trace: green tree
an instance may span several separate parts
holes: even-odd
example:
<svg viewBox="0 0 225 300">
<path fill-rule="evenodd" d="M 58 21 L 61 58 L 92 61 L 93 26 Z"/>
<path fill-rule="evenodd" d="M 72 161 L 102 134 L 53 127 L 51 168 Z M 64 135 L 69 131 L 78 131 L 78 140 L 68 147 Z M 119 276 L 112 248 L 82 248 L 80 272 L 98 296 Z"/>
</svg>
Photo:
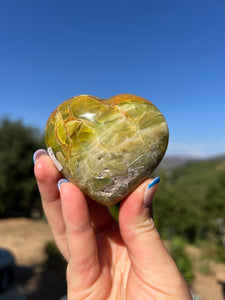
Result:
<svg viewBox="0 0 225 300">
<path fill-rule="evenodd" d="M 0 199 L 0 217 L 21 216 L 30 217 L 32 212 L 35 207 L 40 210 L 40 201 L 33 172 L 33 164 L 32 157 L 35 150 L 40 147 L 43 147 L 43 140 L 37 129 L 23 125 L 22 121 L 12 121 L 7 118 L 3 118 L 0 123 Z"/>
</svg>

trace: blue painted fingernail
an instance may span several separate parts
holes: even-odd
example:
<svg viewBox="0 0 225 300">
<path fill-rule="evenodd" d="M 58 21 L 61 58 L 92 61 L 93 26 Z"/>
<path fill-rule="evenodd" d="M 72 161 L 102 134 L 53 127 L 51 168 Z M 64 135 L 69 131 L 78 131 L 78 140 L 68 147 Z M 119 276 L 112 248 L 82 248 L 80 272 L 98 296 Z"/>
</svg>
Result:
<svg viewBox="0 0 225 300">
<path fill-rule="evenodd" d="M 147 189 L 149 189 L 155 185 L 156 184 L 160 182 L 160 177 L 156 177 L 148 186 Z"/>
<path fill-rule="evenodd" d="M 158 183 L 159 183 L 160 179 L 159 177 L 158 177 L 154 179 L 147 187 L 144 194 L 143 204 L 143 208 L 144 207 L 149 209 L 151 206 L 152 200 L 154 196 L 156 190 L 154 189 L 150 189 L 154 186 Z"/>
<path fill-rule="evenodd" d="M 58 189 L 60 192 L 61 185 L 65 183 L 70 182 L 66 179 L 61 179 L 59 180 L 57 186 L 58 184 Z"/>
<path fill-rule="evenodd" d="M 44 149 L 38 149 L 33 155 L 33 162 L 35 165 L 36 160 L 42 156 L 43 155 L 48 155 L 47 151 Z"/>
</svg>

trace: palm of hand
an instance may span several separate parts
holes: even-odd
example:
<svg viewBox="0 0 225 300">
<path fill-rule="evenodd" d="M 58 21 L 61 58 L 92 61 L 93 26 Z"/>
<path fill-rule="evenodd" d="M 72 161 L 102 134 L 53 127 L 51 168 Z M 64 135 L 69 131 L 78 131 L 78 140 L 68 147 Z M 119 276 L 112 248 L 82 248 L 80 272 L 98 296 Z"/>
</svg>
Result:
<svg viewBox="0 0 225 300">
<path fill-rule="evenodd" d="M 119 228 L 119 224 L 113 220 L 105 208 L 99 206 L 94 202 L 91 207 L 96 209 L 90 213 L 93 218 L 92 226 L 95 223 L 96 235 L 96 244 L 97 248 L 98 262 L 92 270 L 89 265 L 85 266 L 86 272 L 84 272 L 79 281 L 74 280 L 76 274 L 70 274 L 70 270 L 74 273 L 73 259 L 69 259 L 67 279 L 71 278 L 71 282 L 70 286 L 73 286 L 73 292 L 70 293 L 75 295 L 73 299 L 123 300 L 127 299 L 132 300 L 141 299 L 143 300 L 148 299 L 176 299 L 173 288 L 176 284 L 176 280 L 180 281 L 180 275 L 176 268 L 170 268 L 171 272 L 173 285 L 170 278 L 165 281 L 165 276 L 158 276 L 154 279 L 154 273 L 149 272 L 149 267 L 152 263 L 143 257 L 140 261 L 146 261 L 139 267 L 139 261 L 134 259 L 127 248 L 121 236 L 121 232 L 122 228 Z M 105 217 L 100 221 L 96 221 L 98 218 L 105 210 Z M 140 251 L 137 246 L 134 251 Z M 124 213 L 122 211 L 120 215 Z"/>
<path fill-rule="evenodd" d="M 149 299 L 150 294 L 154 294 L 154 290 L 144 282 L 148 282 L 148 278 L 144 278 L 143 274 L 138 274 L 134 269 L 134 267 L 131 263 L 126 247 L 121 238 L 117 225 L 114 224 L 104 232 L 99 233 L 96 237 L 98 252 L 99 265 L 91 272 L 92 276 L 89 278 L 90 273 L 90 269 L 87 269 L 87 274 L 82 277 L 80 282 L 73 279 L 75 281 L 70 285 L 73 285 L 73 293 L 78 297 L 73 299 L 108 299 L 117 300 L 121 299 L 137 300 L 137 290 L 138 292 L 138 299 Z M 68 270 L 73 269 L 72 260 L 68 263 Z M 83 284 L 83 290 L 80 289 Z M 155 294 L 159 294 L 157 290 Z M 69 273 L 67 278 L 70 278 Z M 150 298 L 154 300 L 154 297 Z"/>
</svg>

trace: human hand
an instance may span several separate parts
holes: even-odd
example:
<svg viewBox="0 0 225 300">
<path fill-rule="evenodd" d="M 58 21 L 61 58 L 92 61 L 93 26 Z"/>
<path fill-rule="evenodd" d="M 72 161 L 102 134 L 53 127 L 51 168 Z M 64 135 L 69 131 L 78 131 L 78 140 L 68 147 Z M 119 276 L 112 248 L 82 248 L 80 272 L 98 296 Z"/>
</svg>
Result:
<svg viewBox="0 0 225 300">
<path fill-rule="evenodd" d="M 121 203 L 119 214 L 119 223 L 114 220 L 106 207 L 86 198 L 76 186 L 69 182 L 61 181 L 60 192 L 57 187 L 57 183 L 62 177 L 55 167 L 47 153 L 40 150 L 35 161 L 35 173 L 42 200 L 44 210 L 53 234 L 56 244 L 68 263 L 67 272 L 68 300 L 94 299 L 103 300 L 109 299 L 114 300 L 153 299 L 162 300 L 167 299 L 192 300 L 191 296 L 188 288 L 176 265 L 170 256 L 161 240 L 152 220 L 149 216 L 149 206 L 157 188 L 157 184 L 153 185 L 150 189 L 146 189 L 152 180 L 146 180 Z"/>
</svg>

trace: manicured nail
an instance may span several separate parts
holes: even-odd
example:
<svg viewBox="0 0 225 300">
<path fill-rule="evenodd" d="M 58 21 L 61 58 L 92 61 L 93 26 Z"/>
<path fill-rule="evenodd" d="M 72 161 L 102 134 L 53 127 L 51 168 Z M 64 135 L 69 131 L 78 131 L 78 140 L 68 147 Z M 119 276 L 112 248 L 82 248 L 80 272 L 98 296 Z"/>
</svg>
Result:
<svg viewBox="0 0 225 300">
<path fill-rule="evenodd" d="M 160 178 L 158 177 L 154 179 L 147 187 L 144 194 L 143 207 L 149 208 L 151 204 L 153 197 L 155 193 L 156 189 L 152 189 L 156 184 L 160 182 Z"/>
<path fill-rule="evenodd" d="M 61 172 L 63 168 L 62 166 L 56 158 L 53 151 L 51 147 L 48 147 L 47 152 L 50 157 L 52 160 L 54 164 L 58 170 L 59 171 Z"/>
<path fill-rule="evenodd" d="M 60 189 L 62 185 L 63 184 L 69 182 L 67 179 L 61 179 L 59 180 L 57 186 L 58 184 L 58 189 L 60 192 Z"/>
<path fill-rule="evenodd" d="M 36 160 L 42 156 L 43 155 L 48 155 L 47 151 L 44 149 L 38 149 L 33 155 L 33 162 L 35 165 Z"/>
<path fill-rule="evenodd" d="M 160 182 L 160 177 L 156 177 L 148 186 L 147 189 L 149 189 L 155 185 L 156 184 Z"/>
</svg>

